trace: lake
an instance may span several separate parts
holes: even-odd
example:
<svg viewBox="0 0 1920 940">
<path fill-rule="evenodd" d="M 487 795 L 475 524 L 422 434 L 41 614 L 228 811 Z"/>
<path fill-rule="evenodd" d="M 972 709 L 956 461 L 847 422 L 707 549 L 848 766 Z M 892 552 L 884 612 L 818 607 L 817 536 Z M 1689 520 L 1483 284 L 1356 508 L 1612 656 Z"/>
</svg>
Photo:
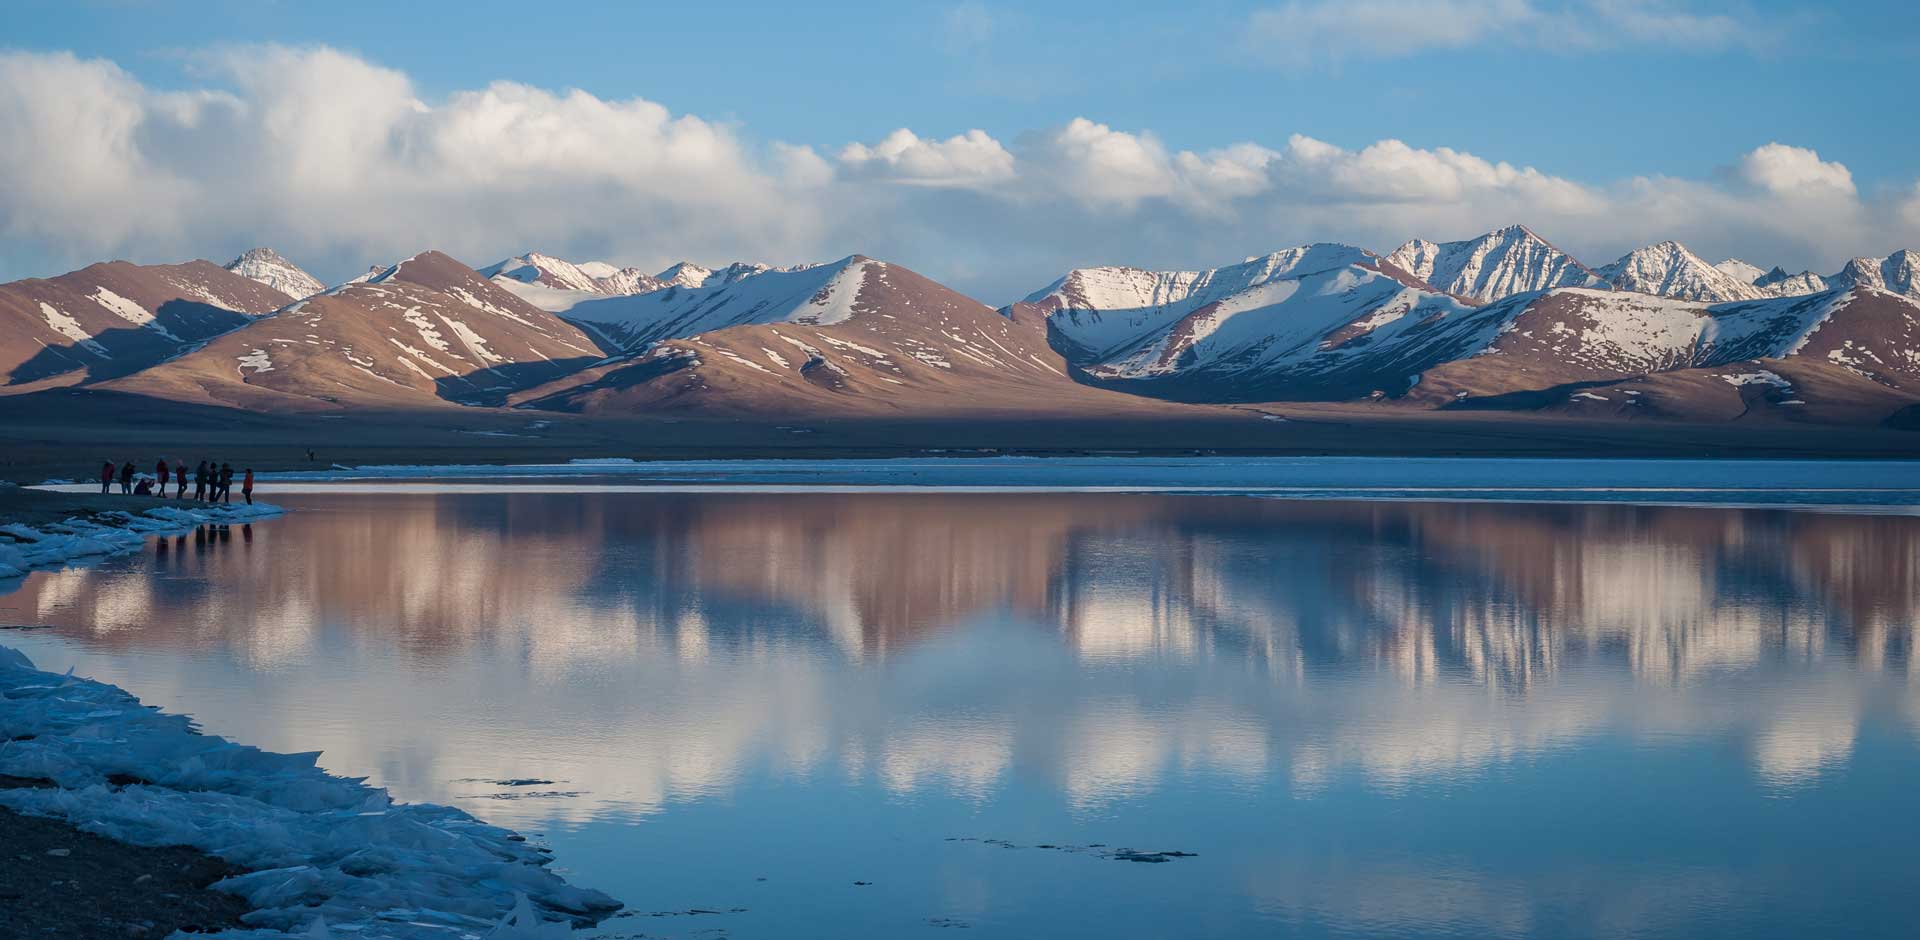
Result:
<svg viewBox="0 0 1920 940">
<path fill-rule="evenodd" d="M 270 497 L 292 511 L 280 520 L 150 542 L 146 553 L 29 577 L 0 599 L 0 622 L 52 626 L 0 634 L 42 666 L 108 680 L 231 738 L 279 751 L 324 750 L 324 767 L 523 830 L 556 852 L 557 869 L 630 905 L 588 935 L 603 937 L 1561 937 L 1911 937 L 1920 769 L 1920 677 L 1913 651 L 1920 596 L 1920 517 L 1902 512 L 1551 503 L 1300 500 L 1153 493 L 655 492 L 632 488 L 411 485 L 385 492 L 324 483 Z"/>
</svg>

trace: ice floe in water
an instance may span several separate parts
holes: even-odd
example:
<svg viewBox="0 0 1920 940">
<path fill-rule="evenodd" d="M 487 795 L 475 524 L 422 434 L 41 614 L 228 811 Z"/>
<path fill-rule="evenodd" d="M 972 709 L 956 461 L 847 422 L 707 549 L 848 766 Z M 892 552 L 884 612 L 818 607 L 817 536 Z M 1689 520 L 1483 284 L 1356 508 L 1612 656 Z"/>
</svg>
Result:
<svg viewBox="0 0 1920 940">
<path fill-rule="evenodd" d="M 19 577 L 31 569 L 58 565 L 84 558 L 138 551 L 148 536 L 187 531 L 201 525 L 242 523 L 283 514 L 282 508 L 264 503 L 245 505 L 194 503 L 192 509 L 185 506 L 163 506 L 136 513 L 116 510 L 37 527 L 16 523 L 0 525 L 0 580 Z"/>
<path fill-rule="evenodd" d="M 459 810 L 439 805 L 395 803 L 385 790 L 320 770 L 317 753 L 279 754 L 198 733 L 191 719 L 150 709 L 116 685 L 38 670 L 17 650 L 0 646 L 0 774 L 53 781 L 58 787 L 0 789 L 0 805 L 18 812 L 64 820 L 85 831 L 139 845 L 190 845 L 250 870 L 213 886 L 245 898 L 252 906 L 244 928 L 214 935 L 232 940 L 278 937 L 352 937 L 366 940 L 537 939 L 567 936 L 573 924 L 593 922 L 621 907 L 604 893 L 571 886 L 546 868 L 550 855 L 509 830 L 488 825 Z"/>
</svg>

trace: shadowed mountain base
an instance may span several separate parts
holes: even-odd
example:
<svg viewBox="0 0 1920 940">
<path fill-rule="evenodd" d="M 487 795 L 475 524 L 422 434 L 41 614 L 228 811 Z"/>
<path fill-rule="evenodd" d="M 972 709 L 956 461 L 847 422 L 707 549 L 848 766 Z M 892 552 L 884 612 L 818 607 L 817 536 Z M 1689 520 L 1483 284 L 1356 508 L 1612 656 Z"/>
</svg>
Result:
<svg viewBox="0 0 1920 940">
<path fill-rule="evenodd" d="M 578 457 L 627 457 L 639 459 L 851 457 L 1004 454 L 1061 455 L 1268 455 L 1663 457 L 1771 457 L 1912 459 L 1920 456 L 1920 433 L 1892 428 L 1825 427 L 1768 422 L 1621 421 L 1548 413 L 1418 411 L 1387 405 L 1273 405 L 1162 410 L 1139 416 L 917 419 L 843 418 L 761 420 L 687 417 L 609 418 L 513 409 L 483 409 L 359 412 L 348 415 L 268 415 L 90 389 L 62 389 L 11 399 L 0 418 L 0 479 L 32 483 L 54 477 L 87 481 L 108 456 L 144 466 L 159 456 L 216 459 L 265 471 L 349 465 L 556 462 Z"/>
</svg>

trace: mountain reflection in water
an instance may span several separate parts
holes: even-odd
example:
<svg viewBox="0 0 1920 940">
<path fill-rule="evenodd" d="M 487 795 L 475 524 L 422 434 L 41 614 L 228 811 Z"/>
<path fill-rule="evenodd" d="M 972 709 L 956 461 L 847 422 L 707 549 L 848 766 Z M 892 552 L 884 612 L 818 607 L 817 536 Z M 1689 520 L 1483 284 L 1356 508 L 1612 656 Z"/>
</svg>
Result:
<svg viewBox="0 0 1920 940">
<path fill-rule="evenodd" d="M 1356 799 L 1463 801 L 1529 772 L 1549 775 L 1570 806 L 1657 794 L 1684 829 L 1690 808 L 1800 800 L 1809 817 L 1821 783 L 1848 769 L 1864 739 L 1884 742 L 1879 766 L 1915 768 L 1920 694 L 1912 653 L 1920 594 L 1920 518 L 1762 510 L 1557 505 L 1350 503 L 1137 495 L 662 495 L 659 494 L 289 495 L 284 520 L 165 541 L 140 558 L 33 576 L 0 602 L 0 617 L 60 628 L 3 636 L 49 667 L 76 666 L 233 737 L 279 750 L 322 750 L 329 770 L 370 776 L 404 798 L 453 802 L 508 825 L 586 826 L 596 821 L 670 818 L 674 807 L 833 784 L 983 814 L 997 799 L 1055 806 L 1065 825 L 1118 825 L 1172 800 L 1311 805 L 1332 816 Z M 1546 914 L 1529 895 L 1594 876 L 1557 868 L 1555 885 L 1466 885 L 1417 862 L 1430 844 L 1360 861 L 1347 880 L 1311 877 L 1328 859 L 1285 850 L 1243 858 L 1234 884 L 1258 914 L 1385 932 L 1447 924 L 1495 934 L 1530 932 Z M 1707 855 L 1680 879 L 1641 866 L 1609 876 L 1658 892 L 1692 892 L 1705 910 L 1762 887 Z M 554 798 L 502 799 L 486 780 L 553 780 Z M 1238 822 L 1193 826 L 1193 839 L 1232 855 Z M 1501 868 L 1464 844 L 1444 849 L 1481 871 Z M 1627 851 L 1658 855 L 1662 834 L 1648 830 Z M 1519 860 L 1507 879 L 1543 878 Z M 1605 811 L 1567 826 L 1615 824 Z"/>
</svg>

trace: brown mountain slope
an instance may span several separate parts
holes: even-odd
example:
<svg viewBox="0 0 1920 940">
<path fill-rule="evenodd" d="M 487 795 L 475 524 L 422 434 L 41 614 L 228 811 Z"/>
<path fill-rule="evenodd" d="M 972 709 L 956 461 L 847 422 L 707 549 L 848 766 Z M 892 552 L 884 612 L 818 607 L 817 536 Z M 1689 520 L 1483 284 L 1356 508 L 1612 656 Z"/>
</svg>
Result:
<svg viewBox="0 0 1920 940">
<path fill-rule="evenodd" d="M 790 271 L 772 271 L 669 298 L 661 291 L 646 309 L 659 314 L 600 328 L 601 335 L 658 336 L 682 323 L 684 331 L 715 326 L 706 332 L 661 340 L 643 355 L 516 396 L 524 407 L 561 411 L 611 413 L 662 410 L 744 415 L 1023 415 L 1086 411 L 1165 410 L 1166 406 L 1075 384 L 1039 326 L 1002 317 L 992 309 L 901 266 L 856 256 L 838 262 Z"/>
<path fill-rule="evenodd" d="M 514 391 L 564 375 L 599 360 L 602 355 L 580 331 L 508 293 L 464 265 L 438 252 L 425 252 L 363 281 L 317 295 L 214 341 L 198 351 L 109 384 L 112 389 L 178 400 L 217 403 L 258 410 L 307 410 L 340 407 L 414 407 L 444 403 L 498 404 Z"/>
<path fill-rule="evenodd" d="M 76 381 L 96 381 L 134 372 L 247 323 L 251 317 L 283 306 L 293 299 L 283 293 L 205 261 L 145 266 L 114 260 L 48 279 L 29 279 L 0 285 L 0 391 Z"/>
<path fill-rule="evenodd" d="M 1805 296 L 1713 305 L 1631 293 L 1565 290 L 1515 298 L 1495 306 L 1504 326 L 1482 352 L 1429 369 L 1407 396 L 1409 403 L 1473 409 L 1566 410 L 1589 416 L 1666 417 L 1712 420 L 1773 416 L 1788 420 L 1877 423 L 1920 398 L 1920 304 L 1886 292 L 1865 288 Z"/>
</svg>

